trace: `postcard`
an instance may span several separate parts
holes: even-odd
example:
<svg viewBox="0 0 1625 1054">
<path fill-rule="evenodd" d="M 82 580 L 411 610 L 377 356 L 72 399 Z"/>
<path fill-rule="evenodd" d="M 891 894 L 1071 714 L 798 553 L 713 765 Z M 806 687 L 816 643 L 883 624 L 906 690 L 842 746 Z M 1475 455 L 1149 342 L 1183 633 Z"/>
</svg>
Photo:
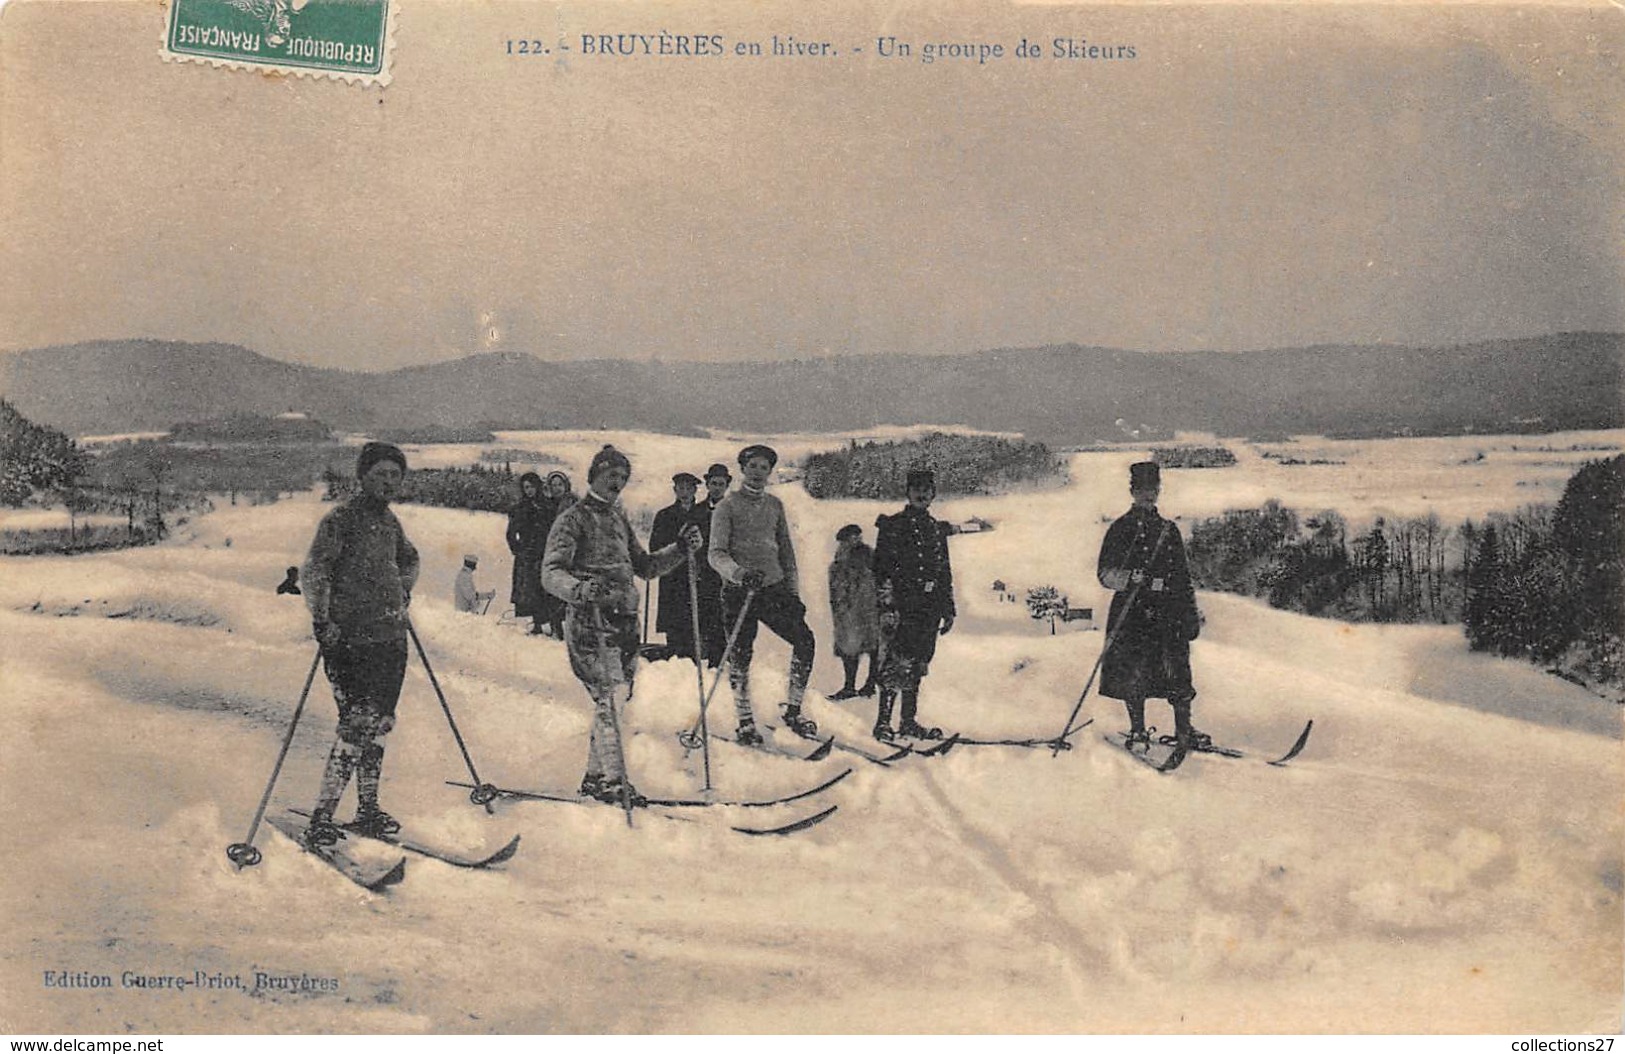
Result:
<svg viewBox="0 0 1625 1054">
<path fill-rule="evenodd" d="M 0 548 L 1 1030 L 11 1034 L 1417 1034 L 1613 1035 L 1622 1007 L 1622 480 L 1625 476 L 1625 22 L 1616 3 L 1174 4 L 344 0 L 12 1 L 0 14 Z"/>
</svg>

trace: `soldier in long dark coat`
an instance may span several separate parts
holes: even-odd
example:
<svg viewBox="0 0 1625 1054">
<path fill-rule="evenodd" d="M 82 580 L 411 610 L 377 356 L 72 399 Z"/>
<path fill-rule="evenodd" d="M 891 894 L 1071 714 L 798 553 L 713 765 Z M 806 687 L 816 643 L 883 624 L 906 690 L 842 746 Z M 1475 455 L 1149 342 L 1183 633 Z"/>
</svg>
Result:
<svg viewBox="0 0 1625 1054">
<path fill-rule="evenodd" d="M 541 566 L 547 538 L 555 516 L 556 506 L 544 495 L 541 477 L 533 472 L 526 472 L 520 479 L 521 500 L 510 512 L 506 534 L 507 543 L 513 558 L 511 596 L 516 618 L 532 618 L 532 634 L 540 634 L 546 622 L 545 596 L 541 583 Z"/>
<path fill-rule="evenodd" d="M 1109 527 L 1097 562 L 1100 583 L 1114 592 L 1107 623 L 1108 645 L 1102 662 L 1101 694 L 1124 701 L 1131 727 L 1127 738 L 1129 747 L 1148 746 L 1150 733 L 1145 724 L 1145 699 L 1154 697 L 1167 699 L 1173 709 L 1176 741 L 1195 750 L 1211 744 L 1209 738 L 1191 725 L 1191 703 L 1197 693 L 1192 684 L 1189 645 L 1199 632 L 1201 622 L 1179 526 L 1159 514 L 1156 504 L 1161 492 L 1160 469 L 1154 461 L 1132 464 L 1129 484 L 1134 506 Z"/>
<path fill-rule="evenodd" d="M 949 525 L 932 517 L 927 511 L 936 494 L 933 474 L 927 470 L 911 470 L 906 477 L 908 504 L 899 514 L 877 518 L 878 533 L 874 559 L 874 572 L 882 638 L 881 687 L 874 735 L 883 741 L 895 738 L 890 726 L 893 705 L 900 694 L 902 706 L 897 735 L 918 738 L 941 738 L 941 729 L 921 726 L 917 720 L 918 692 L 935 652 L 937 638 L 951 631 L 956 613 L 947 541 Z"/>
<path fill-rule="evenodd" d="M 695 641 L 688 574 L 682 569 L 660 578 L 658 588 L 658 613 L 656 617 L 656 631 L 664 633 L 671 655 L 681 658 L 693 658 Z M 649 542 L 649 551 L 657 551 L 677 541 L 684 526 L 690 522 L 700 479 L 689 472 L 680 472 L 671 477 L 675 501 L 655 514 Z"/>
<path fill-rule="evenodd" d="M 721 664 L 728 629 L 723 612 L 723 579 L 706 558 L 697 559 L 698 602 L 700 623 L 698 634 L 702 657 L 709 668 L 715 669 Z M 703 543 L 700 553 L 702 557 L 707 552 L 711 534 L 712 515 L 719 503 L 727 496 L 732 480 L 731 473 L 725 464 L 715 462 L 707 469 L 704 481 L 706 497 L 696 503 L 690 515 L 691 522 L 700 530 Z"/>
</svg>

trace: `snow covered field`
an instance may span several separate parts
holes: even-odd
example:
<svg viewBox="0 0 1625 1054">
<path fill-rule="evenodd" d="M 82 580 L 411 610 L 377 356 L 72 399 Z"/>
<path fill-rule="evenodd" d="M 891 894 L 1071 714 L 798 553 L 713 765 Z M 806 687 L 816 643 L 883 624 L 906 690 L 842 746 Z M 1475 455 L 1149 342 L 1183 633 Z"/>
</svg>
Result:
<svg viewBox="0 0 1625 1054">
<path fill-rule="evenodd" d="M 1109 1032 L 1614 1032 L 1621 1026 L 1621 740 L 1619 708 L 1523 664 L 1467 654 L 1458 627 L 1343 626 L 1204 594 L 1207 629 L 1193 647 L 1199 726 L 1252 755 L 1277 756 L 1311 717 L 1315 736 L 1289 768 L 1199 755 L 1162 777 L 1112 749 L 1094 733 L 1124 727 L 1118 704 L 1091 698 L 1083 711 L 1097 720 L 1068 755 L 988 746 L 859 770 L 819 799 L 841 806 L 830 822 L 787 839 L 749 839 L 726 830 L 727 816 L 639 814 L 633 830 L 615 808 L 513 802 L 487 815 L 442 781 L 467 774 L 421 666 L 411 669 L 384 772 L 384 805 L 426 838 L 491 849 L 521 832 L 521 852 L 499 871 L 466 872 L 414 857 L 406 881 L 385 895 L 367 894 L 266 828 L 263 864 L 238 873 L 222 852 L 246 831 L 314 652 L 302 603 L 272 593 L 327 507 L 311 495 L 264 507 L 222 506 L 161 547 L 74 558 L 0 559 L 0 792 L 4 795 L 0 1030 L 11 1032 L 1054 1031 Z M 1102 634 L 1073 629 L 1055 637 L 987 587 L 1056 584 L 1078 606 L 1104 607 L 1092 567 L 1107 518 L 1126 509 L 1127 450 L 1075 456 L 1065 490 L 938 503 L 946 519 L 988 518 L 997 529 L 951 542 L 963 619 L 942 645 L 921 705 L 927 721 L 980 736 L 1057 733 L 1098 653 Z M 503 784 L 568 791 L 580 778 L 589 712 L 559 645 L 498 622 L 509 573 L 501 516 L 405 506 L 397 510 L 426 561 L 413 615 L 482 777 Z M 1238 467 L 1166 473 L 1163 510 L 1186 520 L 1275 497 L 1306 512 L 1472 515 L 1555 498 L 1575 465 L 1604 453 L 1532 449 L 1623 442 L 1612 434 L 1258 445 L 1285 454 L 1342 459 L 1344 466 L 1282 466 L 1237 443 Z M 631 770 L 645 793 L 689 795 L 700 777 L 673 737 L 697 712 L 691 665 L 645 665 L 627 718 Z M 587 459 L 607 437 L 634 459 L 628 504 L 652 509 L 669 502 L 669 474 L 731 459 L 736 442 L 629 434 L 507 433 L 497 443 L 559 454 L 582 489 Z M 804 592 L 821 642 L 830 636 L 824 573 L 842 523 L 872 527 L 880 503 L 815 501 L 790 485 L 778 487 L 797 532 Z M 841 770 L 851 754 L 808 765 L 715 744 L 714 779 L 728 795 L 793 789 Z M 334 721 L 330 694 L 319 675 L 272 806 L 309 806 Z M 337 979 L 337 991 L 126 988 L 124 976 L 195 975 L 254 980 L 255 972 Z M 823 643 L 807 709 L 826 730 L 863 742 L 873 702 L 828 703 L 841 669 Z M 481 553 L 480 586 L 501 591 L 485 619 L 451 611 L 452 580 L 464 552 Z M 770 714 L 784 675 L 785 647 L 766 633 L 757 647 L 758 713 Z M 110 977 L 110 988 L 49 987 L 45 973 Z M 791 436 L 777 443 L 787 459 L 830 445 L 828 437 Z M 419 464 L 468 464 L 472 449 L 437 448 Z"/>
</svg>

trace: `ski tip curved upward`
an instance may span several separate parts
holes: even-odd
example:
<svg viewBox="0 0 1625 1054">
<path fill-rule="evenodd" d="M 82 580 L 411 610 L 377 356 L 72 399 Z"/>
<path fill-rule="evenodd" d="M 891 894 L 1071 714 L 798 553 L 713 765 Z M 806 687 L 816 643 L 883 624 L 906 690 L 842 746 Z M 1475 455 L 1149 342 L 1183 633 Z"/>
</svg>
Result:
<svg viewBox="0 0 1625 1054">
<path fill-rule="evenodd" d="M 784 835 L 807 829 L 825 821 L 838 810 L 839 805 L 832 805 L 819 812 L 781 826 L 770 828 L 749 828 L 735 825 L 731 829 L 739 833 L 754 836 Z"/>
<path fill-rule="evenodd" d="M 810 761 L 815 761 L 822 760 L 828 756 L 834 748 L 835 738 L 832 734 L 826 739 L 815 749 L 810 754 L 806 755 L 805 760 Z"/>
<path fill-rule="evenodd" d="M 400 883 L 405 878 L 406 861 L 403 856 L 394 867 L 372 882 L 367 884 L 365 888 L 375 891 L 380 891 L 387 887 Z"/>
<path fill-rule="evenodd" d="M 520 844 L 521 836 L 516 834 L 504 847 L 486 859 L 482 864 L 487 865 L 505 862 L 515 856 Z"/>
<path fill-rule="evenodd" d="M 1314 722 L 1310 719 L 1289 751 L 1280 758 L 1269 762 L 1270 765 L 1283 766 L 1297 756 L 1304 748 L 1310 736 Z"/>
</svg>

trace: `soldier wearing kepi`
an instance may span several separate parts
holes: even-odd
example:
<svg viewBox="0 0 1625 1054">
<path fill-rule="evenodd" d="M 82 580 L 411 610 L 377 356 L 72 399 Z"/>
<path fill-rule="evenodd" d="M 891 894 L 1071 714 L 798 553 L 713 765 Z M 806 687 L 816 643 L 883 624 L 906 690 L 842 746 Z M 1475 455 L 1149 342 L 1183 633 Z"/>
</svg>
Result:
<svg viewBox="0 0 1625 1054">
<path fill-rule="evenodd" d="M 1145 700 L 1151 697 L 1167 698 L 1173 711 L 1175 723 L 1174 741 L 1189 749 L 1201 750 L 1211 745 L 1210 739 L 1191 724 L 1191 705 L 1194 695 L 1188 645 L 1197 637 L 1201 624 L 1179 526 L 1159 514 L 1156 504 L 1161 492 L 1160 469 L 1156 462 L 1139 462 L 1130 467 L 1131 509 L 1109 527 L 1097 562 L 1100 583 L 1114 592 L 1107 623 L 1108 649 L 1102 660 L 1101 694 L 1124 701 L 1131 727 L 1125 742 L 1132 749 L 1149 747 L 1151 730 L 1145 726 Z"/>
<path fill-rule="evenodd" d="M 949 525 L 932 517 L 928 510 L 936 494 L 934 476 L 930 470 L 910 470 L 906 477 L 907 506 L 895 515 L 878 517 L 874 572 L 882 638 L 879 701 L 874 736 L 886 742 L 898 736 L 931 739 L 941 738 L 941 729 L 919 725 L 917 717 L 919 687 L 934 656 L 937 638 L 950 632 L 956 616 L 951 565 L 947 545 Z M 902 705 L 897 733 L 890 728 L 893 708 L 900 694 Z"/>
<path fill-rule="evenodd" d="M 708 555 L 710 564 L 724 579 L 723 600 L 725 619 L 730 628 L 744 614 L 728 663 L 728 677 L 734 693 L 738 726 L 736 741 L 750 746 L 762 743 L 751 704 L 749 676 L 758 624 L 764 624 L 792 647 L 783 722 L 800 736 L 816 736 L 817 725 L 802 715 L 801 705 L 815 660 L 816 639 L 806 620 L 806 608 L 800 597 L 796 557 L 783 504 L 764 489 L 778 458 L 773 448 L 759 444 L 746 447 L 737 455 L 743 478 L 741 489 L 723 499 L 712 514 Z"/>
<path fill-rule="evenodd" d="M 392 728 L 407 661 L 407 608 L 419 571 L 419 556 L 388 504 L 397 495 L 407 466 L 404 454 L 394 445 L 369 441 L 361 450 L 356 469 L 362 493 L 322 518 L 304 565 L 305 598 L 339 713 L 337 735 L 328 759 L 305 840 L 310 844 L 330 844 L 339 837 L 332 818 L 352 774 L 356 776 L 358 799 L 356 825 L 370 834 L 394 834 L 400 825 L 379 807 L 378 796 L 384 749 L 382 739 Z"/>
<path fill-rule="evenodd" d="M 605 446 L 590 462 L 587 495 L 559 515 L 549 535 L 542 564 L 542 582 L 547 591 L 567 604 L 564 628 L 571 670 L 586 688 L 595 708 L 581 795 L 612 804 L 642 803 L 626 774 L 616 708 L 618 686 L 625 685 L 628 699 L 632 690 L 639 643 L 638 592 L 632 577 L 655 578 L 682 564 L 684 547 L 697 552 L 700 542 L 698 530 L 689 525 L 682 529 L 682 539 L 650 555 L 639 541 L 619 500 L 632 472 L 628 457 L 612 446 Z"/>
<path fill-rule="evenodd" d="M 658 589 L 658 614 L 656 618 L 656 630 L 664 634 L 671 654 L 681 658 L 691 658 L 694 654 L 696 632 L 691 611 L 689 581 L 687 573 L 662 576 Z M 649 541 L 650 550 L 658 550 L 677 541 L 684 526 L 690 522 L 700 479 L 691 473 L 680 472 L 671 477 L 675 501 L 655 514 Z"/>
</svg>

